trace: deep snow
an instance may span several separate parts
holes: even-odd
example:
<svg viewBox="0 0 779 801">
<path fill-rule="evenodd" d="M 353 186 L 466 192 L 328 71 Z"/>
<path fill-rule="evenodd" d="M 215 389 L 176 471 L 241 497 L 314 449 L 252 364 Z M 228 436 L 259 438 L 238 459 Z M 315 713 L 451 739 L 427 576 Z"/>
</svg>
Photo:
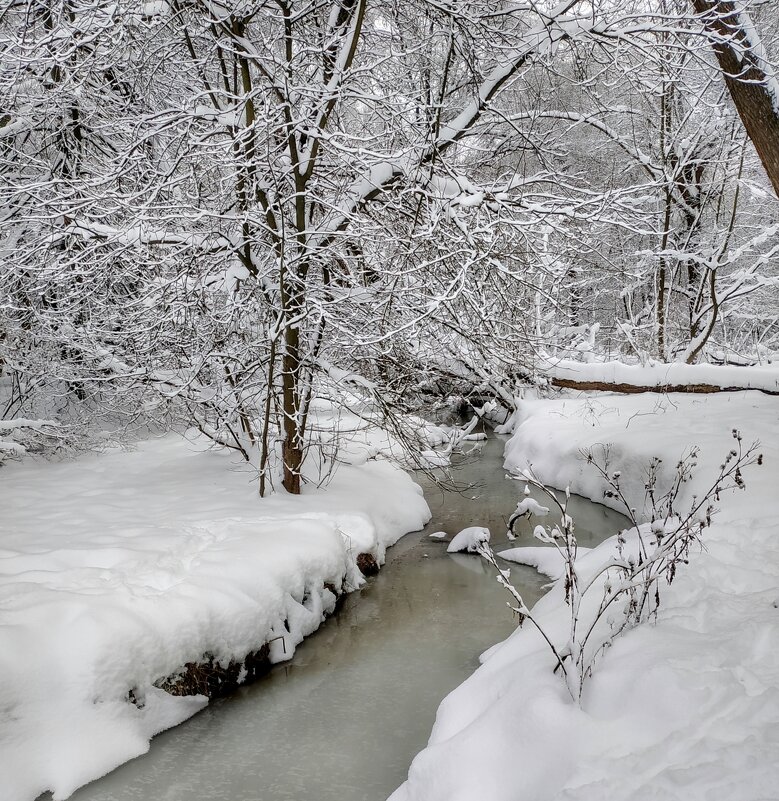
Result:
<svg viewBox="0 0 779 801">
<path fill-rule="evenodd" d="M 301 498 L 256 499 L 253 473 L 224 454 L 170 436 L 144 443 L 133 453 L 110 452 L 64 464 L 21 464 L 4 468 L 0 584 L 0 799 L 24 801 L 51 787 L 58 798 L 148 748 L 150 736 L 198 711 L 205 698 L 173 698 L 152 687 L 152 682 L 208 652 L 223 660 L 239 657 L 274 636 L 273 660 L 288 658 L 302 637 L 317 626 L 335 599 L 324 583 L 354 587 L 361 581 L 354 558 L 369 550 L 381 561 L 386 546 L 427 519 L 427 506 L 412 480 L 388 463 L 369 460 L 387 448 L 372 443 L 338 471 L 326 491 L 310 490 Z M 779 501 L 776 497 L 779 427 L 774 399 L 754 392 L 707 396 L 601 395 L 554 401 L 524 401 L 506 455 L 509 470 L 531 468 L 542 480 L 603 501 L 600 479 L 579 457 L 581 449 L 608 446 L 611 467 L 622 472 L 622 486 L 641 513 L 646 460 L 659 455 L 670 470 L 689 445 L 701 445 L 699 480 L 684 489 L 689 496 L 710 476 L 732 445 L 731 428 L 740 427 L 746 440 L 761 438 L 765 464 L 746 473 L 747 490 L 722 497 L 721 512 L 705 535 L 706 547 L 663 593 L 659 621 L 628 632 L 599 660 L 579 708 L 571 700 L 545 646 L 528 626 L 484 654 L 482 668 L 442 702 L 428 748 L 419 755 L 393 801 L 476 800 L 663 801 L 765 801 L 779 797 L 779 580 Z M 554 634 L 563 631 L 566 613 L 559 584 L 533 610 Z M 560 561 L 535 546 L 513 549 L 507 556 L 556 576 Z M 145 703 L 142 709 L 127 702 L 129 689 Z M 599 548 L 579 553 L 586 561 L 599 559 Z"/>
<path fill-rule="evenodd" d="M 150 737 L 187 718 L 207 703 L 205 697 L 172 697 L 151 684 L 208 653 L 224 663 L 241 658 L 270 639 L 273 662 L 289 658 L 303 637 L 317 628 L 336 600 L 326 583 L 345 590 L 357 588 L 363 579 L 355 564 L 358 553 L 369 552 L 383 563 L 385 548 L 409 531 L 421 528 L 430 515 L 420 490 L 404 472 L 386 461 L 369 461 L 382 448 L 372 445 L 355 454 L 356 465 L 341 465 L 325 490 L 309 489 L 300 498 L 280 495 L 260 500 L 255 489 L 256 474 L 226 453 L 206 449 L 203 443 L 172 436 L 141 443 L 134 452 L 113 451 L 59 464 L 6 465 L 1 478 L 0 575 L 0 800 L 26 801 L 51 788 L 56 800 L 148 749 Z M 144 707 L 127 702 L 130 689 Z"/>
<path fill-rule="evenodd" d="M 543 481 L 603 501 L 603 488 L 595 472 L 580 457 L 580 449 L 609 447 L 611 469 L 622 471 L 621 484 L 641 515 L 646 462 L 653 456 L 662 456 L 667 476 L 689 445 L 702 447 L 698 477 L 684 488 L 688 500 L 712 476 L 733 444 L 731 429 L 740 428 L 746 442 L 760 438 L 766 463 L 746 472 L 747 489 L 723 496 L 712 527 L 704 532 L 705 549 L 694 553 L 671 586 L 663 590 L 658 622 L 629 630 L 599 659 L 579 706 L 572 701 L 562 680 L 552 672 L 554 658 L 529 624 L 483 655 L 480 670 L 442 701 L 428 747 L 412 763 L 408 781 L 393 794 L 392 801 L 547 801 L 654 801 L 766 801 L 779 798 L 779 514 L 779 420 L 775 399 L 753 392 L 703 396 L 681 395 L 592 396 L 565 400 L 523 402 L 515 433 L 506 450 L 506 467 L 513 471 L 531 468 Z M 567 612 L 559 582 L 532 610 L 556 637 L 564 637 Z M 516 549 L 511 555 L 555 575 L 558 564 L 533 550 Z M 584 555 L 585 560 L 598 559 L 598 548 Z"/>
</svg>

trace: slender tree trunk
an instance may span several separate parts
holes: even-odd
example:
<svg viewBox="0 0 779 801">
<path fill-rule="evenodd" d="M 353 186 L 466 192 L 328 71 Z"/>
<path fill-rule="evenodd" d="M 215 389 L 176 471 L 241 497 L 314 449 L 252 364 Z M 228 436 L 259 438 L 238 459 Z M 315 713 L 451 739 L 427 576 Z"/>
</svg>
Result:
<svg viewBox="0 0 779 801">
<path fill-rule="evenodd" d="M 299 494 L 301 487 L 300 473 L 303 461 L 302 434 L 300 423 L 300 370 L 301 366 L 300 341 L 300 311 L 302 305 L 297 295 L 289 294 L 286 305 L 288 318 L 284 328 L 284 351 L 282 361 L 282 403 L 284 434 L 282 446 L 283 476 L 282 484 L 289 494 Z"/>
<path fill-rule="evenodd" d="M 283 486 L 289 494 L 300 494 L 301 485 L 300 472 L 303 460 L 303 451 L 299 442 L 299 428 L 297 424 L 298 406 L 298 395 L 295 377 L 299 364 L 297 356 L 298 329 L 288 328 L 286 338 L 286 352 L 284 356 L 283 387 L 284 438 L 282 447 L 283 467 Z"/>
<path fill-rule="evenodd" d="M 267 488 L 267 468 L 269 456 L 269 439 L 271 411 L 273 400 L 273 390 L 275 379 L 276 347 L 277 340 L 275 336 L 271 343 L 267 376 L 267 388 L 264 411 L 264 415 L 261 433 L 261 446 L 259 466 L 259 493 L 261 497 L 265 497 Z"/>
<path fill-rule="evenodd" d="M 666 320 L 667 270 L 667 258 L 661 255 L 657 279 L 656 304 L 657 348 L 658 359 L 666 360 L 666 330 L 667 324 Z M 670 193 L 666 190 L 665 197 L 665 204 L 663 230 L 661 246 L 662 252 L 667 249 L 670 234 L 671 218 L 671 208 L 672 204 Z"/>
<path fill-rule="evenodd" d="M 776 193 L 779 198 L 779 95 L 779 89 L 773 76 L 767 75 L 760 44 L 745 14 L 739 11 L 733 1 L 692 0 L 695 11 L 699 14 L 706 29 L 712 36 L 712 42 L 729 91 L 748 135 L 752 141 Z"/>
</svg>

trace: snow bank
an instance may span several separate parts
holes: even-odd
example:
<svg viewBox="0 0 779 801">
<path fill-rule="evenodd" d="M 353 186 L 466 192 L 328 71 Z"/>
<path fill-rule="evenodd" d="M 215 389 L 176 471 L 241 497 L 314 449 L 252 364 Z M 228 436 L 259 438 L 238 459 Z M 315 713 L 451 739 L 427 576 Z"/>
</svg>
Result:
<svg viewBox="0 0 779 801">
<path fill-rule="evenodd" d="M 662 593 L 659 621 L 628 631 L 600 659 L 585 689 L 581 707 L 573 703 L 540 636 L 528 624 L 483 655 L 480 669 L 442 702 L 428 746 L 412 763 L 408 781 L 392 795 L 392 801 L 544 800 L 587 801 L 699 801 L 774 800 L 779 782 L 779 602 L 779 497 L 776 493 L 779 459 L 779 421 L 775 400 L 752 392 L 717 395 L 641 395 L 522 403 L 522 421 L 506 450 L 506 466 L 516 471 L 531 468 L 543 480 L 601 501 L 603 486 L 578 457 L 580 448 L 608 449 L 611 467 L 622 472 L 621 484 L 640 514 L 643 504 L 644 465 L 651 456 L 663 457 L 667 477 L 686 446 L 701 446 L 699 478 L 683 490 L 689 496 L 699 491 L 705 478 L 711 479 L 732 443 L 731 428 L 741 428 L 746 442 L 760 437 L 766 464 L 746 472 L 747 491 L 724 495 L 712 527 L 704 533 L 705 551 L 692 553 L 690 563 Z M 554 636 L 564 637 L 568 614 L 559 582 L 533 609 Z M 555 561 L 521 548 L 514 556 L 555 573 Z M 598 558 L 596 548 L 583 559 Z"/>
<path fill-rule="evenodd" d="M 291 657 L 302 638 L 317 628 L 336 600 L 325 584 L 349 591 L 363 583 L 355 562 L 359 553 L 370 552 L 382 563 L 385 549 L 407 531 L 420 528 L 430 516 L 420 490 L 404 472 L 384 461 L 341 466 L 326 490 L 309 489 L 302 497 L 274 496 L 260 501 L 254 483 L 256 475 L 223 452 L 207 451 L 178 437 L 143 442 L 135 453 L 113 452 L 61 464 L 22 464 L 2 468 L 0 540 L 0 798 L 25 801 L 50 788 L 60 800 L 80 786 L 147 750 L 152 735 L 189 717 L 206 703 L 205 697 L 173 697 L 153 687 L 153 682 L 208 654 L 225 665 L 273 639 L 270 656 L 273 662 Z M 139 705 L 127 701 L 130 689 Z"/>
<path fill-rule="evenodd" d="M 565 563 L 562 552 L 552 547 L 528 546 L 509 549 L 499 552 L 499 556 L 504 560 L 533 567 L 543 574 L 555 580 L 563 575 Z M 590 552 L 591 549 L 578 546 L 578 554 L 582 556 Z"/>
</svg>

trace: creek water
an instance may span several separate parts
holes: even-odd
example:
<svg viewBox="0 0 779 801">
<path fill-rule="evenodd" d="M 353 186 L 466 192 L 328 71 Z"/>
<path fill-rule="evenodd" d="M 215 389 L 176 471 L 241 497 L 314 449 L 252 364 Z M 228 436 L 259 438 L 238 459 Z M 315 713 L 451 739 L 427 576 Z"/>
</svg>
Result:
<svg viewBox="0 0 779 801">
<path fill-rule="evenodd" d="M 431 480 L 419 476 L 434 517 L 423 531 L 405 536 L 389 552 L 382 572 L 345 600 L 339 612 L 300 646 L 291 662 L 275 666 L 268 675 L 226 699 L 214 702 L 191 720 L 154 738 L 149 752 L 74 793 L 73 801 L 382 801 L 405 779 L 411 759 L 425 746 L 441 699 L 476 669 L 480 652 L 509 635 L 516 625 L 491 568 L 476 555 L 446 554 L 446 542 L 429 539 L 429 533 L 442 529 L 453 535 L 468 525 L 490 526 L 496 551 L 510 545 L 505 539 L 506 520 L 522 496 L 523 484 L 506 479 L 502 466 L 503 440 L 493 437 L 475 454 L 460 461 L 457 480 L 474 486 L 462 493 L 442 493 Z M 625 517 L 574 495 L 569 506 L 581 544 L 590 545 L 626 526 Z M 546 579 L 529 568 L 512 565 L 512 578 L 529 603 L 541 596 Z M 533 544 L 530 524 L 522 523 L 516 545 Z"/>
</svg>

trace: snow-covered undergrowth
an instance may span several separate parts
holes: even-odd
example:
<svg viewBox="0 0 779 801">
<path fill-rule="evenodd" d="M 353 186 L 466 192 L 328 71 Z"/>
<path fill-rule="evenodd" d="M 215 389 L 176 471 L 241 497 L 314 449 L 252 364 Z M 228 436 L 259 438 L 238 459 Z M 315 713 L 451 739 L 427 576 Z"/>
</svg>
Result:
<svg viewBox="0 0 779 801">
<path fill-rule="evenodd" d="M 419 468 L 426 469 L 450 466 L 452 453 L 459 451 L 468 444 L 485 439 L 485 434 L 474 432 L 482 417 L 494 409 L 495 403 L 489 403 L 480 408 L 476 408 L 469 422 L 463 426 L 438 424 L 408 413 L 396 414 L 389 418 L 378 413 L 357 396 L 350 396 L 350 407 L 318 398 L 312 405 L 308 438 L 312 445 L 307 456 L 310 470 L 317 469 L 320 475 L 325 475 L 332 465 L 345 459 L 352 464 L 358 464 L 374 458 L 386 458 L 409 469 Z"/>
<path fill-rule="evenodd" d="M 49 788 L 62 799 L 79 786 L 147 750 L 152 735 L 189 717 L 206 703 L 204 696 L 172 697 L 152 684 L 208 653 L 224 665 L 270 642 L 270 661 L 289 659 L 302 638 L 318 627 L 337 599 L 327 585 L 347 592 L 363 582 L 355 561 L 365 551 L 382 563 L 386 547 L 426 522 L 430 514 L 420 490 L 402 470 L 383 460 L 341 465 L 324 490 L 309 484 L 303 495 L 257 498 L 256 473 L 228 453 L 206 449 L 204 442 L 170 436 L 141 443 L 134 452 L 113 451 L 61 464 L 6 464 L 0 477 L 2 516 L 0 523 L 0 797 L 5 801 L 28 801 Z"/>
<path fill-rule="evenodd" d="M 309 470 L 323 477 L 336 464 L 345 460 L 352 464 L 361 464 L 371 459 L 385 458 L 409 468 L 422 467 L 427 468 L 449 464 L 452 448 L 459 445 L 464 435 L 463 430 L 457 427 L 437 425 L 414 415 L 400 413 L 392 422 L 367 409 L 360 410 L 360 399 L 353 398 L 352 409 L 323 400 L 315 400 L 312 404 L 308 436 L 311 444 L 307 458 Z M 394 430 L 389 427 L 390 421 L 395 424 Z"/>
<path fill-rule="evenodd" d="M 662 588 L 658 620 L 627 631 L 598 659 L 577 706 L 554 668 L 554 657 L 537 631 L 527 625 L 483 655 L 483 667 L 442 702 L 428 748 L 415 759 L 407 780 L 391 801 L 460 801 L 489 798 L 493 801 L 564 799 L 580 801 L 673 799 L 717 801 L 775 799 L 779 778 L 779 590 L 779 498 L 776 493 L 779 458 L 779 423 L 775 399 L 754 392 L 701 396 L 608 396 L 524 403 L 516 432 L 506 449 L 506 467 L 517 471 L 531 466 L 540 480 L 603 501 L 602 478 L 578 456 L 581 449 L 608 447 L 610 469 L 621 471 L 620 485 L 640 516 L 644 501 L 645 468 L 652 456 L 662 457 L 667 481 L 687 447 L 700 445 L 699 472 L 683 489 L 688 501 L 713 479 L 733 442 L 731 430 L 739 427 L 746 443 L 759 438 L 766 462 L 745 472 L 746 490 L 723 494 L 711 528 L 704 530 L 704 551 L 695 551 L 669 587 Z M 560 582 L 532 610 L 551 635 L 564 637 L 571 621 Z M 547 559 L 535 549 L 514 549 L 510 556 L 538 566 L 553 577 L 559 572 L 560 559 Z M 588 562 L 599 560 L 598 548 L 582 556 Z"/>
</svg>

